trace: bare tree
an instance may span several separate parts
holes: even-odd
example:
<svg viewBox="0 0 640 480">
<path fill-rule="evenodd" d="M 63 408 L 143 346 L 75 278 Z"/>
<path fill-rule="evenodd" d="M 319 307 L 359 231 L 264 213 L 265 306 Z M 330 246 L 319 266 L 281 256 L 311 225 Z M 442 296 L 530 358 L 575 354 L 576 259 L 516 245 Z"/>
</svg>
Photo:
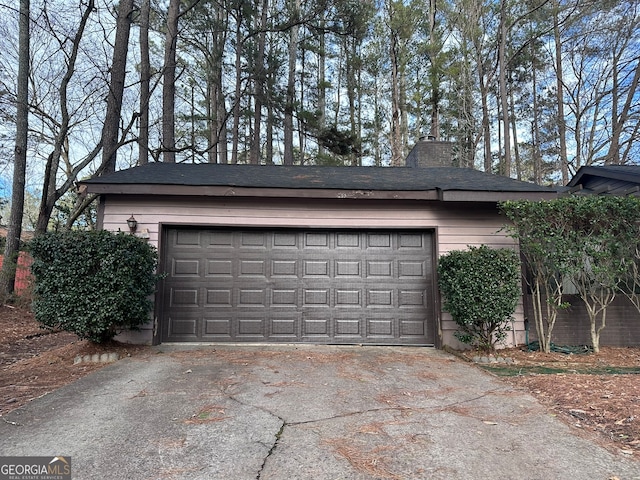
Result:
<svg viewBox="0 0 640 480">
<path fill-rule="evenodd" d="M 76 64 L 81 41 L 84 35 L 85 29 L 90 16 L 94 9 L 94 0 L 89 0 L 82 15 L 79 26 L 71 40 L 72 49 L 65 59 L 66 67 L 59 88 L 59 106 L 61 116 L 53 144 L 53 149 L 48 156 L 44 174 L 42 196 L 35 233 L 40 234 L 46 232 L 50 218 L 56 203 L 69 189 L 81 169 L 76 169 L 75 174 L 68 175 L 64 184 L 57 188 L 58 172 L 62 157 L 66 157 L 69 148 L 68 142 L 71 118 L 68 106 L 68 96 L 70 84 L 76 70 Z M 69 39 L 64 37 L 60 43 L 60 50 L 64 52 L 64 45 Z"/>
</svg>

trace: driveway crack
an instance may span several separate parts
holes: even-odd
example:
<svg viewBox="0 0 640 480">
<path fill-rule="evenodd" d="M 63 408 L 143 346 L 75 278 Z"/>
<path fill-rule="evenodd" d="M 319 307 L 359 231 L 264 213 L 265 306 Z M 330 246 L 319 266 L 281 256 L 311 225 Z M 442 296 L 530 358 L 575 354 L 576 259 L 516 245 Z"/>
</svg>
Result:
<svg viewBox="0 0 640 480">
<path fill-rule="evenodd" d="M 264 459 L 256 477 L 256 480 L 260 480 L 265 467 L 271 455 L 276 451 L 277 447 L 287 425 L 288 424 L 283 420 L 279 430 L 275 435 L 275 439 L 272 445 Z"/>
<path fill-rule="evenodd" d="M 280 421 L 280 427 L 274 436 L 274 440 L 265 456 L 258 472 L 256 476 L 256 480 L 260 480 L 265 467 L 269 459 L 275 452 L 284 433 L 285 428 L 289 425 L 286 420 L 275 413 L 263 407 L 244 402 L 232 395 L 225 394 L 227 398 L 243 406 L 256 409 L 266 413 L 276 418 Z"/>
</svg>

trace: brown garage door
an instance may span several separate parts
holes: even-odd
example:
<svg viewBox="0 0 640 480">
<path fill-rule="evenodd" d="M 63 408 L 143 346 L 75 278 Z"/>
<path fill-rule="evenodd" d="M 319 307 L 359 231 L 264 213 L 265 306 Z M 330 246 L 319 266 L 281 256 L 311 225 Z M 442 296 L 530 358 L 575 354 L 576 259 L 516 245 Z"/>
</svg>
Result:
<svg viewBox="0 0 640 480">
<path fill-rule="evenodd" d="M 172 228 L 167 230 L 163 259 L 167 276 L 163 284 L 162 341 L 175 342 L 193 341 L 202 342 L 297 342 L 318 343 L 433 344 L 435 336 L 435 313 L 433 293 L 434 274 L 431 232 L 374 230 L 368 231 L 227 229 L 213 228 Z"/>
</svg>

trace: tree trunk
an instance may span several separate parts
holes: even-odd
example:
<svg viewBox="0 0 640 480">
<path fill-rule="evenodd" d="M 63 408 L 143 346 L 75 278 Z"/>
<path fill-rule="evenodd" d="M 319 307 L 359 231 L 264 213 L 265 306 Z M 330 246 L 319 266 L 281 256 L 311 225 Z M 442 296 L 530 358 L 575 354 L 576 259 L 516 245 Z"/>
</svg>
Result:
<svg viewBox="0 0 640 480">
<path fill-rule="evenodd" d="M 288 49 L 288 62 L 287 85 L 284 112 L 284 156 L 283 163 L 286 165 L 294 165 L 293 136 L 293 118 L 295 99 L 295 78 L 298 40 L 299 26 L 295 25 L 290 28 L 290 35 Z M 297 14 L 299 7 L 299 0 L 296 0 L 294 14 L 297 18 Z"/>
<path fill-rule="evenodd" d="M 118 17 L 116 21 L 116 39 L 113 49 L 113 60 L 111 64 L 111 79 L 107 104 L 107 110 L 102 131 L 102 175 L 116 171 L 116 154 L 118 147 L 118 137 L 120 122 L 120 113 L 122 109 L 122 97 L 124 93 L 124 84 L 127 67 L 127 53 L 129 49 L 129 33 L 131 29 L 131 15 L 133 11 L 133 0 L 122 0 L 118 9 Z"/>
<path fill-rule="evenodd" d="M 499 88 L 500 106 L 502 115 L 504 154 L 503 160 L 501 164 L 500 174 L 509 177 L 511 176 L 511 147 L 510 128 L 508 100 L 508 95 L 506 82 L 507 72 L 506 45 L 507 39 L 507 16 L 506 0 L 501 0 L 500 27 L 500 36 L 498 48 L 499 82 Z"/>
<path fill-rule="evenodd" d="M 111 78 L 104 126 L 102 132 L 102 145 L 103 149 L 102 158 L 102 174 L 114 172 L 116 168 L 116 156 L 118 145 L 120 119 L 126 72 L 126 62 L 129 43 L 129 38 L 131 22 L 131 17 L 133 10 L 133 0 L 121 0 L 116 23 L 116 33 L 111 70 Z"/>
<path fill-rule="evenodd" d="M 180 0 L 170 0 L 167 16 L 167 29 L 165 39 L 163 86 L 162 142 L 163 160 L 165 162 L 175 163 L 176 159 L 175 144 L 175 121 L 176 61 L 177 35 L 178 23 L 180 12 Z"/>
<path fill-rule="evenodd" d="M 260 23 L 257 29 L 261 31 L 258 35 L 258 49 L 254 67 L 253 81 L 254 85 L 254 118 L 253 137 L 250 152 L 249 163 L 256 164 L 260 163 L 262 123 L 262 110 L 264 99 L 264 90 L 263 86 L 266 80 L 265 61 L 266 35 L 267 12 L 268 8 L 268 0 L 262 0 Z"/>
<path fill-rule="evenodd" d="M 242 53 L 243 35 L 241 27 L 243 19 L 243 8 L 241 4 L 238 4 L 236 21 L 235 42 L 235 82 L 233 104 L 233 123 L 231 136 L 232 140 L 231 163 L 238 164 L 238 155 L 240 131 L 241 100 L 242 86 Z"/>
<path fill-rule="evenodd" d="M 266 113 L 267 115 L 265 133 L 265 162 L 268 164 L 273 164 L 273 149 L 274 127 L 273 129 L 274 121 L 274 102 L 271 93 L 274 89 L 275 81 L 275 71 L 269 70 L 267 77 L 266 106 Z"/>
<path fill-rule="evenodd" d="M 559 155 L 560 168 L 562 179 L 562 184 L 565 185 L 569 182 L 567 145 L 566 138 L 567 133 L 565 116 L 564 111 L 564 88 L 562 58 L 562 41 L 560 33 L 559 18 L 559 12 L 560 6 L 559 1 L 556 1 L 554 6 L 553 21 L 555 52 L 556 86 L 556 93 L 558 113 L 558 133 L 560 150 Z"/>
<path fill-rule="evenodd" d="M 300 71 L 299 75 L 300 81 L 299 93 L 297 97 L 297 102 L 300 106 L 300 110 L 304 111 L 305 105 L 306 84 L 304 80 L 306 76 L 306 49 L 303 43 L 300 47 L 300 62 L 299 60 Z M 296 127 L 298 139 L 299 161 L 299 165 L 304 165 L 306 158 L 305 154 L 306 144 L 306 127 L 304 119 L 296 115 Z"/>
<path fill-rule="evenodd" d="M 403 160 L 402 149 L 401 113 L 400 100 L 400 69 L 399 46 L 399 41 L 397 32 L 391 27 L 390 38 L 390 49 L 389 49 L 391 68 L 391 158 L 390 162 L 391 166 L 401 166 Z M 390 4 L 390 18 L 393 18 L 393 6 Z"/>
<path fill-rule="evenodd" d="M 22 229 L 23 210 L 24 204 L 27 155 L 28 117 L 29 110 L 28 95 L 30 56 L 30 0 L 20 0 L 19 23 L 19 58 L 17 84 L 16 125 L 16 136 L 14 154 L 14 167 L 12 187 L 12 201 L 2 269 L 0 273 L 0 295 L 5 296 L 12 294 L 14 290 L 16 272 Z"/>
<path fill-rule="evenodd" d="M 431 114 L 429 135 L 436 140 L 440 140 L 439 115 L 440 94 L 439 77 L 439 65 L 436 59 L 438 55 L 436 41 L 436 24 L 437 0 L 429 0 L 429 53 L 431 66 L 430 70 L 431 98 L 430 96 L 431 108 Z"/>
<path fill-rule="evenodd" d="M 542 158 L 540 146 L 540 129 L 539 110 L 537 94 L 537 70 L 532 64 L 532 83 L 533 99 L 532 103 L 533 107 L 532 132 L 531 131 L 532 139 L 532 150 L 533 162 L 534 182 L 540 185 L 542 182 Z"/>
<path fill-rule="evenodd" d="M 227 114 L 224 95 L 222 90 L 223 86 L 223 50 L 226 39 L 226 34 L 228 23 L 228 12 L 219 5 L 215 12 L 215 22 L 221 26 L 220 31 L 211 31 L 211 49 L 209 53 L 211 58 L 207 73 L 207 113 L 209 135 L 208 139 L 209 163 L 228 164 L 227 131 L 226 125 L 227 119 Z"/>
<path fill-rule="evenodd" d="M 326 71 L 326 40 L 324 30 L 325 23 L 322 19 L 320 24 L 319 41 L 318 66 L 318 113 L 318 130 L 323 131 L 326 127 Z M 324 148 L 319 142 L 318 147 L 318 155 L 322 156 L 326 150 Z"/>
<path fill-rule="evenodd" d="M 141 0 L 140 13 L 140 30 L 139 34 L 140 50 L 140 107 L 139 130 L 138 146 L 139 152 L 138 164 L 143 165 L 148 163 L 149 130 L 149 108 L 151 71 L 150 66 L 149 35 L 150 0 Z"/>
<path fill-rule="evenodd" d="M 514 98 L 513 89 L 509 90 L 509 99 L 510 117 L 511 127 L 513 134 L 513 140 L 514 156 L 516 172 L 516 179 L 521 181 L 522 177 L 522 168 L 518 142 L 517 127 L 515 109 L 515 102 Z"/>
</svg>

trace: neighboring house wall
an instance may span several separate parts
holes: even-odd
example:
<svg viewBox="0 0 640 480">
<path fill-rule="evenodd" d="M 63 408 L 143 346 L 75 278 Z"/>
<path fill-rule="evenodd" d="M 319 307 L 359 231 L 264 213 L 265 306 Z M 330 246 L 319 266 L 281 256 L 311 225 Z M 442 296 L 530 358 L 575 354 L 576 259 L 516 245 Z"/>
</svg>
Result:
<svg viewBox="0 0 640 480">
<path fill-rule="evenodd" d="M 486 244 L 495 247 L 516 248 L 513 241 L 502 229 L 505 219 L 498 214 L 495 203 L 469 203 L 401 201 L 355 200 L 256 199 L 237 198 L 191 197 L 111 196 L 107 195 L 101 207 L 104 213 L 102 228 L 113 231 L 128 231 L 126 220 L 133 214 L 138 222 L 138 234 L 148 236 L 149 242 L 162 250 L 160 225 L 190 225 L 209 226 L 325 228 L 414 228 L 434 231 L 436 235 L 436 253 L 441 255 L 452 250 L 466 249 L 468 245 Z M 455 325 L 448 314 L 440 313 L 443 344 L 461 347 L 453 335 Z M 514 330 L 507 340 L 511 344 L 525 342 L 523 307 L 519 304 L 515 317 Z M 124 340 L 150 342 L 152 334 L 150 325 L 140 333 L 133 332 Z"/>
<path fill-rule="evenodd" d="M 15 287 L 15 293 L 20 296 L 29 295 L 32 283 L 31 268 L 33 261 L 32 257 L 27 253 L 22 251 L 19 254 L 14 287 Z M 0 268 L 2 267 L 4 255 L 0 255 Z"/>
<path fill-rule="evenodd" d="M 637 310 L 626 297 L 619 295 L 607 309 L 606 326 L 601 333 L 600 345 L 604 346 L 625 347 L 637 347 L 640 343 L 640 315 Z M 562 298 L 572 306 L 567 309 L 560 311 L 552 334 L 552 340 L 554 344 L 575 346 L 582 345 L 591 345 L 590 324 L 585 305 L 577 295 L 566 295 Z M 528 340 L 532 341 L 537 340 L 537 334 L 533 318 L 534 318 L 531 295 L 526 297 L 526 317 L 530 319 Z"/>
</svg>

